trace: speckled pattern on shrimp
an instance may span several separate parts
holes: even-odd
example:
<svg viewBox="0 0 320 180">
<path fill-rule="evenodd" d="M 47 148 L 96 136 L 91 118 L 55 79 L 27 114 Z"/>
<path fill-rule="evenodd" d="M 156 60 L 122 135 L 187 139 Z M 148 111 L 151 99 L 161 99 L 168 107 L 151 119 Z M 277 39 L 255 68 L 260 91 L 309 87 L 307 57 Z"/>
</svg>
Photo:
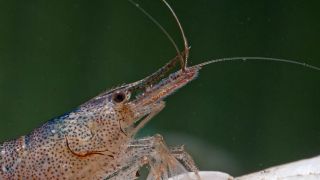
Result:
<svg viewBox="0 0 320 180">
<path fill-rule="evenodd" d="M 23 136 L 16 140 L 3 143 L 1 150 L 1 176 L 7 179 L 13 179 L 28 178 L 33 179 L 44 178 L 59 179 L 57 178 L 68 179 L 76 177 L 83 178 L 89 178 L 89 176 L 103 174 L 116 170 L 116 165 L 113 160 L 120 153 L 119 148 L 122 143 L 126 143 L 128 139 L 120 130 L 119 120 L 132 117 L 131 112 L 125 112 L 123 108 L 113 109 L 107 100 L 92 101 L 67 114 L 50 121 L 27 136 Z"/>
</svg>

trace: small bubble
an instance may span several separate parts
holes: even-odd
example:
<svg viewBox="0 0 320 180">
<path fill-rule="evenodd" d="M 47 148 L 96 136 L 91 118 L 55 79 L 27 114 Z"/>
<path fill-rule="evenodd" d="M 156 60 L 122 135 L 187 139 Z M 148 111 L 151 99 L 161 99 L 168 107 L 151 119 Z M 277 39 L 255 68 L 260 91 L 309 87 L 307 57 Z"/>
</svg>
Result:
<svg viewBox="0 0 320 180">
<path fill-rule="evenodd" d="M 52 133 L 56 133 L 56 130 L 52 129 L 54 130 L 51 130 Z"/>
<path fill-rule="evenodd" d="M 4 151 L 6 150 L 2 150 L 1 153 L 1 155 L 5 155 L 6 152 Z"/>
</svg>

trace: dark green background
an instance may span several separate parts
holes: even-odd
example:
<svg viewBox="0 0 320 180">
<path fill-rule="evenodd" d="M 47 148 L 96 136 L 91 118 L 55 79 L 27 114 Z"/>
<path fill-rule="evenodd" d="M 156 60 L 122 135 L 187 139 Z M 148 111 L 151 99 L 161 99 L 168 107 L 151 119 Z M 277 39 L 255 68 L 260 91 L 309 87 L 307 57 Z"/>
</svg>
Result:
<svg viewBox="0 0 320 180">
<path fill-rule="evenodd" d="M 126 0 L 102 1 L 36 1 L 0 0 L 0 141 L 12 139 L 29 132 L 49 119 L 72 109 L 107 88 L 138 80 L 153 72 L 175 55 L 174 49 L 167 39 L 155 25 Z M 230 62 L 214 64 L 202 70 L 199 78 L 167 99 L 167 107 L 143 130 L 142 135 L 162 134 L 171 142 L 177 135 L 193 142 L 175 141 L 174 144 L 187 143 L 187 148 L 198 149 L 191 146 L 198 146 L 208 152 L 190 151 L 202 170 L 219 170 L 238 175 L 270 166 L 313 156 L 320 154 L 320 84 L 320 72 L 292 64 L 255 61 L 257 62 Z M 260 56 L 293 59 L 320 67 L 320 22 L 319 1 L 290 0 L 261 0 L 257 1 L 243 0 L 170 0 L 171 4 L 180 18 L 192 47 L 191 51 L 190 64 L 194 64 L 215 58 L 238 56 Z M 137 1 L 168 30 L 181 47 L 182 43 L 177 27 L 167 8 L 159 0 Z M 224 153 L 230 164 L 222 165 L 223 157 L 213 151 L 217 151 Z"/>
</svg>

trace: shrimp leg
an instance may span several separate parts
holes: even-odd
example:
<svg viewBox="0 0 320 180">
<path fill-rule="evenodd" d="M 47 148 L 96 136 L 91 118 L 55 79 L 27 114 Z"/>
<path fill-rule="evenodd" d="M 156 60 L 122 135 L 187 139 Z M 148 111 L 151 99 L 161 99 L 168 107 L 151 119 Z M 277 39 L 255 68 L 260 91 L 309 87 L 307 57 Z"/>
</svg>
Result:
<svg viewBox="0 0 320 180">
<path fill-rule="evenodd" d="M 180 147 L 171 149 L 167 147 L 161 135 L 155 135 L 153 136 L 144 138 L 131 141 L 128 146 L 127 150 L 123 153 L 123 157 L 122 162 L 127 162 L 119 170 L 108 177 L 113 180 L 120 179 L 134 179 L 138 176 L 136 174 L 141 167 L 147 165 L 150 169 L 149 174 L 147 180 L 154 180 L 167 179 L 170 177 L 180 174 L 188 172 L 189 169 L 197 173 L 197 169 L 193 162 L 191 156 L 185 152 L 183 148 Z"/>
</svg>

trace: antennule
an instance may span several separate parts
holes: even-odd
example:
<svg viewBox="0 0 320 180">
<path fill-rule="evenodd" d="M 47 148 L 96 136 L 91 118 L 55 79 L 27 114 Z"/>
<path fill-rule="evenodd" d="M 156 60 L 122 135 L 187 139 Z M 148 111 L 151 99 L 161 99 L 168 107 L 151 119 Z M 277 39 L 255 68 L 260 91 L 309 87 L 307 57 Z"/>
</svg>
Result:
<svg viewBox="0 0 320 180">
<path fill-rule="evenodd" d="M 160 23 L 154 18 L 145 10 L 137 3 L 132 0 L 127 0 L 137 8 L 153 22 L 165 35 L 169 40 L 174 47 L 179 57 L 180 57 L 182 70 L 185 70 L 186 66 L 186 60 L 188 56 L 189 52 L 189 48 L 185 49 L 185 56 L 186 58 L 184 60 L 183 56 L 180 51 L 177 45 L 173 39 L 170 35 Z M 177 20 L 176 16 L 171 8 L 168 3 L 165 2 L 168 7 L 175 17 Z M 185 39 L 183 32 L 182 33 L 184 38 Z M 178 22 L 178 23 L 180 27 L 179 20 Z M 185 40 L 185 44 L 187 44 Z"/>
<path fill-rule="evenodd" d="M 182 68 L 183 72 L 185 70 L 187 66 L 187 62 L 189 57 L 189 47 L 188 42 L 183 29 L 178 17 L 177 16 L 174 11 L 172 7 L 168 4 L 166 0 L 162 0 L 169 9 L 172 14 L 174 17 L 177 23 L 179 28 L 184 42 L 184 46 L 185 58 L 184 63 Z"/>
</svg>

